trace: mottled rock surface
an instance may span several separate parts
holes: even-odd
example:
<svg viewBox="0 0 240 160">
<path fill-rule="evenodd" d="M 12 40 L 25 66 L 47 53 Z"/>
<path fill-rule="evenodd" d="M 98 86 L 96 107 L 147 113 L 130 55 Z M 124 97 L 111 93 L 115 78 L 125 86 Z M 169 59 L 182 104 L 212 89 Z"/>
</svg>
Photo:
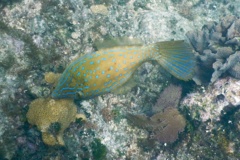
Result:
<svg viewBox="0 0 240 160">
<path fill-rule="evenodd" d="M 62 73 L 69 62 L 79 56 L 96 50 L 94 42 L 112 37 L 135 37 L 147 44 L 165 40 L 178 39 L 188 39 L 185 35 L 189 30 L 195 33 L 194 42 L 198 52 L 204 53 L 198 56 L 201 66 L 210 66 L 210 74 L 204 75 L 203 80 L 210 82 L 213 71 L 217 73 L 214 80 L 218 83 L 218 77 L 231 75 L 239 79 L 238 68 L 239 62 L 228 68 L 230 62 L 236 58 L 230 56 L 236 54 L 237 48 L 231 47 L 239 45 L 239 39 L 235 38 L 239 31 L 239 20 L 235 19 L 225 18 L 226 15 L 236 16 L 240 15 L 240 4 L 236 1 L 226 2 L 228 1 L 172 0 L 163 1 L 147 0 L 96 0 L 90 1 L 86 0 L 80 1 L 72 0 L 68 1 L 58 0 L 5 0 L 0 2 L 0 114 L 0 159 L 44 159 L 96 159 L 100 157 L 104 159 L 219 159 L 239 159 L 239 111 L 238 102 L 223 108 L 214 105 L 214 99 L 210 100 L 211 111 L 206 113 L 194 106 L 182 105 L 179 112 L 186 118 L 186 129 L 175 143 L 171 144 L 155 143 L 151 141 L 144 141 L 148 135 L 146 131 L 129 125 L 124 115 L 128 113 L 139 114 L 151 114 L 151 108 L 156 102 L 161 92 L 170 81 L 183 86 L 183 98 L 185 102 L 185 95 L 190 92 L 193 94 L 202 91 L 201 86 L 197 86 L 191 82 L 185 83 L 174 79 L 161 68 L 153 63 L 146 63 L 137 70 L 133 78 L 137 84 L 133 89 L 124 95 L 108 94 L 88 100 L 74 102 L 77 106 L 77 113 L 84 113 L 87 117 L 87 122 L 83 124 L 80 120 L 70 125 L 63 134 L 65 147 L 48 147 L 43 143 L 41 134 L 36 127 L 27 123 L 26 114 L 32 101 L 36 99 L 49 97 L 53 86 L 44 82 L 44 76 L 46 72 Z M 221 45 L 220 50 L 214 46 L 210 47 L 203 41 L 209 34 L 199 32 L 205 23 L 208 31 L 214 26 L 215 30 L 207 40 L 211 39 Z M 224 93 L 224 98 L 235 99 L 233 93 L 229 92 L 230 96 Z M 201 92 L 200 97 L 206 96 Z M 219 53 L 216 59 L 215 52 Z M 198 105 L 203 106 L 200 100 Z M 209 116 L 214 122 L 209 121 Z M 210 21 L 215 21 L 210 25 Z M 203 119 L 205 115 L 210 115 Z M 239 94 L 236 90 L 235 95 Z"/>
</svg>

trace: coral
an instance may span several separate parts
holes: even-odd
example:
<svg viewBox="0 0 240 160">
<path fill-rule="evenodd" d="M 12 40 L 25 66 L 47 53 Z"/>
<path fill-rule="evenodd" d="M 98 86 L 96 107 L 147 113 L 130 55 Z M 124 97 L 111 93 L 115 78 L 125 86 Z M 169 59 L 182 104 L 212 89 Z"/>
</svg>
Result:
<svg viewBox="0 0 240 160">
<path fill-rule="evenodd" d="M 216 62 L 214 62 L 212 66 L 213 66 L 214 71 L 212 75 L 211 82 L 215 82 L 220 76 L 231 68 L 235 66 L 240 60 L 240 52 L 238 51 L 236 51 L 236 52 L 228 57 L 225 63 L 224 62 L 222 59 L 217 59 Z M 223 53 L 228 53 L 227 51 Z M 233 75 L 234 77 L 234 74 L 230 74 Z M 236 72 L 238 72 L 237 70 Z M 237 78 L 236 76 L 235 78 Z M 236 70 L 236 67 L 235 68 Z"/>
<path fill-rule="evenodd" d="M 178 105 L 181 96 L 182 88 L 178 86 L 170 85 L 160 94 L 160 96 L 155 105 L 152 109 L 154 115 L 149 118 L 147 116 L 143 115 L 139 115 L 127 114 L 126 117 L 132 124 L 138 127 L 148 130 L 151 134 L 150 133 L 150 138 L 159 140 L 161 142 L 174 142 L 178 137 L 178 133 L 183 131 L 186 125 L 185 119 L 179 112 L 176 108 Z"/>
<path fill-rule="evenodd" d="M 156 139 L 161 142 L 165 142 L 170 143 L 175 141 L 178 137 L 178 133 L 183 131 L 185 127 L 186 123 L 184 118 L 179 112 L 176 108 L 170 108 L 170 107 L 161 112 L 157 113 L 153 115 L 153 116 L 149 118 L 143 115 L 133 115 L 129 114 L 127 115 L 127 119 L 134 125 L 141 128 L 146 129 L 151 133 L 150 136 L 151 139 Z"/>
<path fill-rule="evenodd" d="M 236 78 L 238 78 L 237 72 L 239 71 L 237 66 L 240 59 L 240 54 L 239 50 L 240 44 L 239 39 L 240 41 L 240 19 L 236 17 L 232 16 L 227 16 L 222 18 L 220 23 L 212 22 L 204 26 L 201 31 L 192 31 L 187 33 L 187 37 L 188 37 L 196 52 L 197 59 L 199 63 L 197 70 L 196 75 L 193 79 L 197 84 L 201 84 L 206 79 L 212 83 L 216 81 L 219 77 L 225 73 L 229 73 Z"/>
<path fill-rule="evenodd" d="M 47 83 L 50 83 L 54 85 L 55 87 L 57 83 L 59 78 L 60 78 L 61 74 L 56 74 L 52 72 L 47 72 L 46 74 L 45 72 L 44 78 Z"/>
<path fill-rule="evenodd" d="M 31 102 L 27 116 L 28 122 L 33 125 L 36 125 L 38 128 L 42 133 L 42 137 L 45 144 L 50 145 L 64 145 L 63 136 L 62 138 L 64 130 L 68 127 L 71 122 L 75 121 L 77 114 L 77 108 L 73 102 L 74 101 L 62 99 L 64 100 L 56 100 L 48 98 L 46 99 L 40 98 Z M 59 127 L 56 127 L 56 123 L 58 123 Z"/>
<path fill-rule="evenodd" d="M 229 74 L 234 77 L 238 79 L 240 79 L 240 61 L 236 63 L 233 67 L 228 70 Z"/>
<path fill-rule="evenodd" d="M 178 137 L 178 133 L 183 131 L 186 125 L 185 119 L 179 112 L 176 108 L 167 108 L 161 114 L 161 112 L 154 115 L 150 118 L 153 123 L 152 124 L 156 123 L 156 126 L 154 125 L 156 128 L 153 129 L 152 138 L 159 140 L 161 142 L 174 142 Z"/>
<path fill-rule="evenodd" d="M 169 86 L 164 89 L 164 90 L 160 95 L 158 99 L 156 104 L 152 107 L 152 112 L 155 113 L 161 111 L 163 109 L 170 107 L 176 108 L 178 105 L 179 101 L 181 97 L 182 89 L 180 86 L 175 86 L 171 84 Z"/>
</svg>

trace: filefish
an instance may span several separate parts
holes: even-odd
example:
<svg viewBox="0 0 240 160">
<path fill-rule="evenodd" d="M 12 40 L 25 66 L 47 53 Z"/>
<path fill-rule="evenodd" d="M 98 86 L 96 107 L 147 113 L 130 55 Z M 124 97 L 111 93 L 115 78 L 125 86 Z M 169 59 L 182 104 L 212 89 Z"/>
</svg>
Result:
<svg viewBox="0 0 240 160">
<path fill-rule="evenodd" d="M 65 70 L 61 76 L 51 96 L 56 99 L 61 98 L 85 99 L 97 96 L 117 90 L 125 84 L 131 77 L 136 69 L 144 63 L 148 61 L 156 61 L 165 69 L 178 79 L 187 81 L 192 78 L 195 66 L 195 57 L 189 44 L 182 41 L 168 41 L 164 42 L 160 42 L 148 45 L 136 45 L 118 46 L 109 48 L 105 48 L 92 53 L 86 54 L 72 62 Z"/>
</svg>

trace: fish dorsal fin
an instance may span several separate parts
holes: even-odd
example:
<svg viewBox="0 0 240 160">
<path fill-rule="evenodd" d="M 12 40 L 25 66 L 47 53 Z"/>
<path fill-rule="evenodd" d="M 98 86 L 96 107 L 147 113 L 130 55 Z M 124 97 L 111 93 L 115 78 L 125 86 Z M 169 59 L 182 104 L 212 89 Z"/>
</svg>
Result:
<svg viewBox="0 0 240 160">
<path fill-rule="evenodd" d="M 129 37 L 117 37 L 119 38 L 113 37 L 109 37 L 104 40 L 99 40 L 95 42 L 94 43 L 94 47 L 96 47 L 98 51 L 99 50 L 110 48 L 122 46 L 142 46 L 143 44 L 143 43 L 140 39 Z"/>
</svg>

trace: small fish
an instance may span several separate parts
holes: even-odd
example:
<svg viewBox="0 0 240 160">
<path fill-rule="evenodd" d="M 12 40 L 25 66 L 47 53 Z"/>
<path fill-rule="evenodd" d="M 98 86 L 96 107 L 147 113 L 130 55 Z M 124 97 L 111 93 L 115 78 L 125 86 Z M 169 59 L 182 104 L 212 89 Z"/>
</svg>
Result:
<svg viewBox="0 0 240 160">
<path fill-rule="evenodd" d="M 146 45 L 141 45 L 121 46 L 109 48 L 102 49 L 93 53 L 87 54 L 77 59 L 70 64 L 65 70 L 61 76 L 55 89 L 52 94 L 52 98 L 67 98 L 82 99 L 89 98 L 107 93 L 116 90 L 125 84 L 131 77 L 135 70 L 145 62 L 155 60 L 164 68 L 174 76 L 179 79 L 184 80 L 188 80 L 192 78 L 195 66 L 195 58 L 191 48 L 188 44 L 183 41 L 169 41 L 165 42 L 159 42 L 154 44 Z"/>
</svg>

